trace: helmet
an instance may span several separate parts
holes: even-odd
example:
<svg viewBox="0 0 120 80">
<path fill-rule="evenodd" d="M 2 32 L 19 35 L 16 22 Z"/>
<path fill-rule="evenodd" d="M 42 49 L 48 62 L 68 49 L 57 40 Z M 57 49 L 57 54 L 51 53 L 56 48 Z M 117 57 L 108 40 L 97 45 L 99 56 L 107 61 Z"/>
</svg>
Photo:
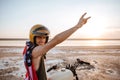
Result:
<svg viewBox="0 0 120 80">
<path fill-rule="evenodd" d="M 29 34 L 29 38 L 32 43 L 35 43 L 35 37 L 38 36 L 45 36 L 46 38 L 46 44 L 48 42 L 49 34 L 50 33 L 48 29 L 44 26 L 40 24 L 36 24 L 38 25 L 34 25 L 31 29 Z"/>
</svg>

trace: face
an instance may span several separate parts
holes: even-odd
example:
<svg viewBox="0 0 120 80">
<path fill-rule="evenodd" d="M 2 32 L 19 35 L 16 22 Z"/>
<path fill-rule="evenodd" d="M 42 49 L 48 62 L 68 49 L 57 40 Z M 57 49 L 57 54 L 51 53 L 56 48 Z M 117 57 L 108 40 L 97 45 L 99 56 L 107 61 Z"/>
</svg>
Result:
<svg viewBox="0 0 120 80">
<path fill-rule="evenodd" d="M 37 36 L 36 39 L 36 44 L 39 45 L 44 45 L 46 41 L 46 37 L 42 36 Z"/>
</svg>

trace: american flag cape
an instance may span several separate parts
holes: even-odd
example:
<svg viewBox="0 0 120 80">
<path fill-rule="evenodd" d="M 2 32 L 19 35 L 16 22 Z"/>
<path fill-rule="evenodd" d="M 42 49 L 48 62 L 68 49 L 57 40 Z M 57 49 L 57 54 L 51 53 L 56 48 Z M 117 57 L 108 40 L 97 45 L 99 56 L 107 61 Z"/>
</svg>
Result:
<svg viewBox="0 0 120 80">
<path fill-rule="evenodd" d="M 24 80 L 38 80 L 36 72 L 34 68 L 34 66 L 32 62 L 32 54 L 31 56 L 32 52 L 32 51 L 34 47 L 34 45 L 31 45 L 33 44 L 29 41 L 30 42 L 26 42 L 26 46 L 24 48 L 23 52 L 24 60 L 24 64 L 26 69 L 26 73 L 25 78 Z"/>
</svg>

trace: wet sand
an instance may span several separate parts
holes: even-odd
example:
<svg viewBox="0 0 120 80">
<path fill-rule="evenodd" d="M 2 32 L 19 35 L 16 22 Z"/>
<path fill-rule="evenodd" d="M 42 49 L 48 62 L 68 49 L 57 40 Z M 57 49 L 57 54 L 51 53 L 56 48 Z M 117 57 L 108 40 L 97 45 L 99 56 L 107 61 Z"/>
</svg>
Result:
<svg viewBox="0 0 120 80">
<path fill-rule="evenodd" d="M 77 58 L 78 58 L 82 60 L 90 63 L 90 64 L 94 66 L 94 69 L 77 69 L 77 75 L 78 73 L 79 80 L 120 80 L 120 47 L 69 47 L 66 46 L 62 47 L 56 47 L 49 51 L 47 55 L 47 59 L 46 62 L 52 60 L 59 60 L 57 59 L 63 60 L 70 64 L 74 63 Z M 25 72 L 25 69 L 23 64 L 23 60 L 22 53 L 23 47 L 0 47 L 0 80 L 23 80 Z M 56 64 L 55 62 L 54 62 L 50 64 L 45 64 L 48 66 Z"/>
</svg>

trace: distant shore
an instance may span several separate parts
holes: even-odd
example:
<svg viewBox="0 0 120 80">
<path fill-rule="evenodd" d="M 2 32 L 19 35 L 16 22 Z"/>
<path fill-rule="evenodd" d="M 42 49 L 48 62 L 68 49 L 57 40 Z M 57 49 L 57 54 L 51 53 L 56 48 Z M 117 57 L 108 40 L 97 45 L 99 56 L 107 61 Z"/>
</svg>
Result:
<svg viewBox="0 0 120 80">
<path fill-rule="evenodd" d="M 70 39 L 66 39 L 69 40 L 120 40 L 119 38 L 68 38 Z M 27 38 L 0 38 L 0 40 L 30 40 Z M 51 37 L 50 40 L 52 39 Z"/>
<path fill-rule="evenodd" d="M 66 48 L 79 49 L 89 49 L 87 48 L 92 49 L 105 49 L 103 48 L 107 49 L 105 48 L 110 49 L 120 49 L 120 45 L 113 45 L 115 46 L 112 45 L 110 46 L 57 46 L 54 48 L 58 48 L 58 49 L 62 47 L 63 49 L 63 47 Z M 24 48 L 26 46 L 0 46 L 0 48 Z"/>
</svg>

